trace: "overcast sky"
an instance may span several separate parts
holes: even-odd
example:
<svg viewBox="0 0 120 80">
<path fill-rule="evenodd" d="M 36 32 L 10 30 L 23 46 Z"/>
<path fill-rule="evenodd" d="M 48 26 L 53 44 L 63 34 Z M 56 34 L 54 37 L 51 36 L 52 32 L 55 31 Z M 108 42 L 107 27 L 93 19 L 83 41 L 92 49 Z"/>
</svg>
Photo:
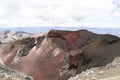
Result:
<svg viewBox="0 0 120 80">
<path fill-rule="evenodd" d="M 120 0 L 0 0 L 0 27 L 6 26 L 7 27 L 15 27 L 34 26 L 76 26 L 93 27 L 106 27 L 119 28 L 120 26 Z"/>
</svg>

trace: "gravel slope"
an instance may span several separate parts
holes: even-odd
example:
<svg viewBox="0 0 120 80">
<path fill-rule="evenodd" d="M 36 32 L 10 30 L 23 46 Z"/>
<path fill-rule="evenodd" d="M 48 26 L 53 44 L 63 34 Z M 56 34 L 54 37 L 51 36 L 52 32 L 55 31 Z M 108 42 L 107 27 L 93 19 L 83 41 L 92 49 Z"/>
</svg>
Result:
<svg viewBox="0 0 120 80">
<path fill-rule="evenodd" d="M 68 80 L 120 80 L 120 57 L 116 57 L 114 61 L 111 63 L 105 66 L 101 67 L 92 68 L 82 72 L 82 73 L 75 76 L 76 77 L 72 77 Z"/>
</svg>

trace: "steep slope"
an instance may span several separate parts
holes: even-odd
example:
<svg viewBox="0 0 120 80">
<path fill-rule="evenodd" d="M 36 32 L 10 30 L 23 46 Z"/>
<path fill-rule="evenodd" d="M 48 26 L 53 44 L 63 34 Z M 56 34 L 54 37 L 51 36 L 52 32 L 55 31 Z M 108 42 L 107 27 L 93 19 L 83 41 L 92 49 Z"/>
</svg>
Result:
<svg viewBox="0 0 120 80">
<path fill-rule="evenodd" d="M 46 34 L 39 35 L 35 36 L 34 35 L 30 37 L 19 40 L 14 41 L 5 43 L 1 43 L 0 48 L 1 48 L 0 53 L 2 60 L 5 65 L 13 68 L 21 72 L 23 72 L 27 74 L 32 76 L 35 80 L 66 80 L 70 77 L 80 73 L 85 70 L 90 68 L 104 66 L 107 64 L 112 62 L 116 56 L 120 56 L 120 38 L 116 36 L 110 35 L 102 35 L 93 33 L 86 30 L 70 31 L 51 30 Z"/>
</svg>

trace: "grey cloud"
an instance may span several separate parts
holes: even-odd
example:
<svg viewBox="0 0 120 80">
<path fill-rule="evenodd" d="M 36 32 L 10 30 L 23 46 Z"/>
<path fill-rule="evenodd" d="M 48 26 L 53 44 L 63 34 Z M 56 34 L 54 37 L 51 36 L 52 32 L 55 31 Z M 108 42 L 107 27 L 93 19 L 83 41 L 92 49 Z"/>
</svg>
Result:
<svg viewBox="0 0 120 80">
<path fill-rule="evenodd" d="M 3 1 L 0 0 L 0 5 L 6 9 L 6 12 L 4 16 L 1 17 L 8 19 L 6 18 L 9 18 L 14 16 L 19 12 L 20 8 L 20 4 L 18 0 L 18 2 L 14 0 L 15 1 L 11 0 L 12 1 L 8 0 L 1 0 Z"/>
<path fill-rule="evenodd" d="M 12 23 L 16 25 L 19 23 L 26 24 L 24 25 L 29 25 L 33 24 L 34 25 L 36 23 L 40 23 L 44 22 L 50 24 L 48 23 L 58 24 L 56 23 L 65 24 L 65 23 L 72 24 L 76 24 L 81 22 L 86 24 L 86 22 L 92 22 L 93 24 L 95 23 L 97 25 L 93 20 L 94 20 L 99 23 L 101 22 L 103 23 L 102 21 L 104 17 L 101 17 L 101 16 L 108 15 L 112 12 L 113 13 L 114 13 L 119 10 L 120 6 L 120 1 L 118 4 L 118 0 L 92 0 L 94 2 L 92 2 L 88 0 L 71 0 L 72 1 L 66 0 L 32 0 L 0 0 L 0 6 L 2 5 L 3 7 L 7 9 L 7 11 L 4 16 L 4 20 L 7 22 L 4 22 L 4 24 L 8 24 L 9 25 L 6 20 L 11 20 L 11 26 L 12 24 Z M 116 5 L 117 8 L 113 8 L 115 7 L 111 4 L 112 2 L 113 1 L 113 4 Z M 107 22 L 111 18 L 106 18 L 106 16 L 105 17 Z M 21 19 L 22 20 L 18 20 L 17 22 L 17 19 Z M 109 17 L 111 17 L 110 15 Z M 88 1 L 88 4 L 87 2 Z M 2 22 L 2 19 L 1 20 Z M 16 21 L 16 24 L 15 22 Z"/>
<path fill-rule="evenodd" d="M 113 4 L 116 5 L 117 8 L 120 8 L 120 1 L 118 0 L 113 0 Z"/>
<path fill-rule="evenodd" d="M 115 9 L 111 11 L 111 17 L 114 19 L 118 19 L 115 17 L 120 17 L 120 0 L 113 0 L 112 4 L 113 3 L 116 7 Z"/>
<path fill-rule="evenodd" d="M 74 21 L 80 22 L 85 18 L 83 18 L 79 16 L 72 16 L 71 19 L 75 20 Z"/>
<path fill-rule="evenodd" d="M 44 21 L 49 21 L 50 19 L 50 17 L 41 15 L 35 17 L 38 19 L 42 19 Z"/>
</svg>

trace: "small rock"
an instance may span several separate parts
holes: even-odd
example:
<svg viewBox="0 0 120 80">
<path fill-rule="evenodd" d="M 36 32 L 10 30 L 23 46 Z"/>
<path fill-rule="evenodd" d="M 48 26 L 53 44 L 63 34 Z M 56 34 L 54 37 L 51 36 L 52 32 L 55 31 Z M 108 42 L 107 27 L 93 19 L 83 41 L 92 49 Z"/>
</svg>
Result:
<svg viewBox="0 0 120 80">
<path fill-rule="evenodd" d="M 92 77 L 92 80 L 96 80 L 96 78 L 94 77 Z"/>
<path fill-rule="evenodd" d="M 103 72 L 104 71 L 100 71 L 99 74 L 102 74 Z"/>
</svg>

